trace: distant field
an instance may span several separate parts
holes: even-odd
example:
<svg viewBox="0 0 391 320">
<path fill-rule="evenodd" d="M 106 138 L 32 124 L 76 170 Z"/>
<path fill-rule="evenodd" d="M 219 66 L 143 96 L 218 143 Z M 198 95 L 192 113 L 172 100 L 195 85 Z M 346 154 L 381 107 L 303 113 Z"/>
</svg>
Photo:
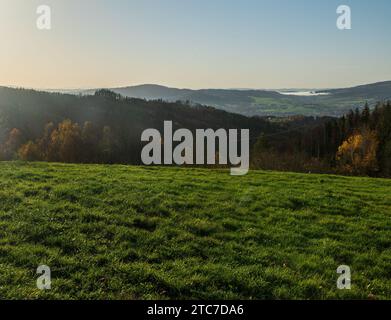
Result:
<svg viewBox="0 0 391 320">
<path fill-rule="evenodd" d="M 295 299 L 368 298 L 391 299 L 391 180 L 255 171 L 244 177 L 232 177 L 224 170 L 130 167 L 122 166 L 0 163 L 0 298 L 95 299 Z M 37 290 L 35 270 L 39 264 L 49 265 L 52 271 L 52 290 L 44 292 Z M 342 264 L 350 266 L 352 271 L 352 290 L 337 290 L 337 267 Z"/>
<path fill-rule="evenodd" d="M 330 116 L 341 116 L 349 111 L 350 109 L 361 108 L 367 103 L 372 106 L 376 104 L 376 100 L 363 97 L 357 98 L 348 98 L 350 97 L 337 98 L 331 95 L 329 96 L 314 96 L 310 97 L 302 96 L 284 96 L 281 98 L 259 97 L 252 97 L 253 101 L 254 101 L 252 106 L 247 106 L 245 110 L 250 115 L 254 115 L 259 113 L 265 115 L 286 116 L 299 114 L 309 116 L 329 115 Z"/>
</svg>

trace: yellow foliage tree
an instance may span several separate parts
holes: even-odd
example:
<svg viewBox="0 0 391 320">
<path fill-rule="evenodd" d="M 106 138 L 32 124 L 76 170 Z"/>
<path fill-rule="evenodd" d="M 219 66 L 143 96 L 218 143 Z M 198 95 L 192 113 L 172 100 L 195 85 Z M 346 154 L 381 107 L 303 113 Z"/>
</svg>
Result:
<svg viewBox="0 0 391 320">
<path fill-rule="evenodd" d="M 23 145 L 22 145 L 18 151 L 18 158 L 25 161 L 33 161 L 40 160 L 40 151 L 38 145 L 31 141 L 30 141 Z"/>
<path fill-rule="evenodd" d="M 375 131 L 363 130 L 362 132 L 354 134 L 350 137 L 340 146 L 336 155 L 336 159 L 340 170 L 345 173 L 364 174 L 368 174 L 378 170 L 377 153 L 379 142 Z"/>
<path fill-rule="evenodd" d="M 51 138 L 48 157 L 50 161 L 57 161 L 66 162 L 70 163 L 77 162 L 81 159 L 82 143 L 82 137 L 81 130 L 80 126 L 76 123 L 72 123 L 71 120 L 65 120 L 59 124 L 57 129 L 54 130 L 51 134 Z"/>
</svg>

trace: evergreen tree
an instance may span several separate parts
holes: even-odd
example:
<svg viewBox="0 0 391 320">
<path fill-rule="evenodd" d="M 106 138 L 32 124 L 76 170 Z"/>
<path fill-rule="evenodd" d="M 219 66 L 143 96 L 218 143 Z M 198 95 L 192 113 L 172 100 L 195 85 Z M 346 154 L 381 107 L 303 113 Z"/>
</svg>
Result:
<svg viewBox="0 0 391 320">
<path fill-rule="evenodd" d="M 366 126 L 368 126 L 370 122 L 370 110 L 368 104 L 369 103 L 366 103 L 361 115 L 361 119 L 362 123 Z"/>
</svg>

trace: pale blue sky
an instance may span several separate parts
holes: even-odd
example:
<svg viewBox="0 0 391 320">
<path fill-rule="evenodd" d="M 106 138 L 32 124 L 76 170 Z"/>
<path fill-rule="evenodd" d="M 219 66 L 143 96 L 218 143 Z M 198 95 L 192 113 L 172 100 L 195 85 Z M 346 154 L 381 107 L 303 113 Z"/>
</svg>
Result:
<svg viewBox="0 0 391 320">
<path fill-rule="evenodd" d="M 42 88 L 108 87 L 152 83 L 178 87 L 201 88 L 305 88 L 342 87 L 391 79 L 391 1 L 385 0 L 151 0 L 0 0 L 0 34 L 3 46 L 0 52 L 0 85 L 13 85 Z M 52 31 L 39 31 L 36 27 L 36 7 L 42 3 L 52 6 Z M 352 30 L 341 31 L 336 28 L 336 8 L 342 4 L 350 5 L 352 12 Z"/>
</svg>

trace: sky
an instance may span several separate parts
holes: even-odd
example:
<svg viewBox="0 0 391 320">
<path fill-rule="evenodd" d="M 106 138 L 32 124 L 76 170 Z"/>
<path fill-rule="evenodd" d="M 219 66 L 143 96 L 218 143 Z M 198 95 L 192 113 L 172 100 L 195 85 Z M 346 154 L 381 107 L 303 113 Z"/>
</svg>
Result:
<svg viewBox="0 0 391 320">
<path fill-rule="evenodd" d="M 328 88 L 345 87 L 387 80 L 391 80 L 391 0 L 166 0 L 0 0 L 0 85 L 39 88 L 53 88 L 57 89 L 115 87 L 150 83 L 182 88 L 256 88 L 260 89 L 303 88 Z M 342 4 L 350 6 L 352 15 L 352 30 L 342 30 L 336 28 L 337 7 Z M 42 4 L 49 5 L 51 9 L 52 30 L 40 30 L 36 27 L 37 7 Z"/>
</svg>

